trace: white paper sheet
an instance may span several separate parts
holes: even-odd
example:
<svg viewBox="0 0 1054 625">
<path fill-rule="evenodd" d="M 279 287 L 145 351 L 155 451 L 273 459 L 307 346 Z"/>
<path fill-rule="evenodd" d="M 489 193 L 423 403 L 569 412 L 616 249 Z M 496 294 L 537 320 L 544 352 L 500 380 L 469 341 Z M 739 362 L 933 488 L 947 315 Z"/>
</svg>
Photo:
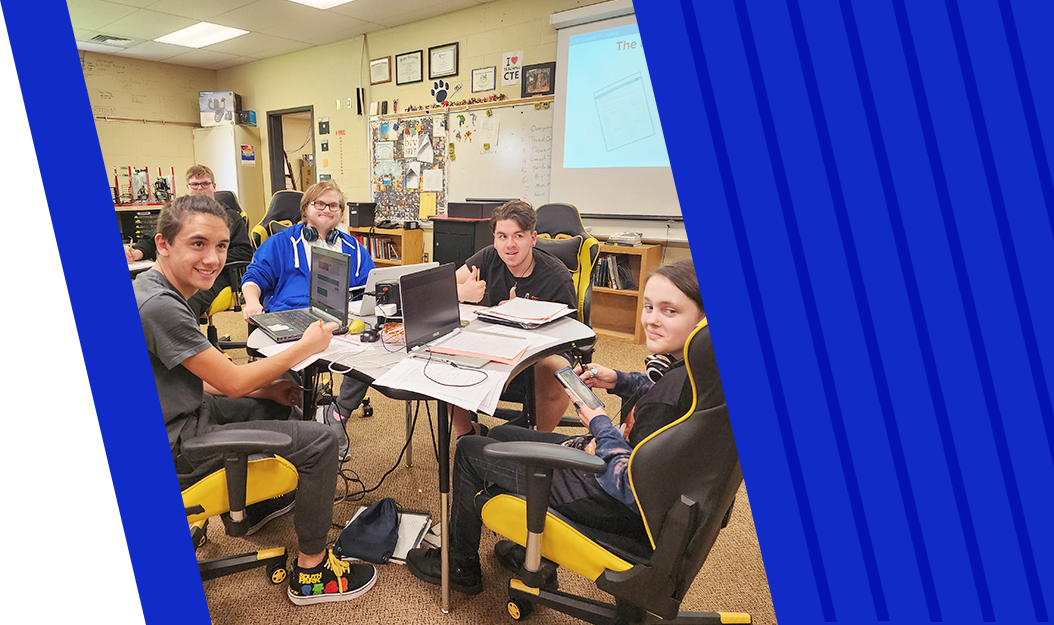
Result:
<svg viewBox="0 0 1054 625">
<path fill-rule="evenodd" d="M 422 172 L 422 191 L 429 192 L 439 192 L 443 191 L 443 170 L 439 169 L 432 169 Z"/>
<path fill-rule="evenodd" d="M 472 412 L 480 410 L 492 415 L 502 390 L 509 373 L 482 369 L 459 369 L 444 363 L 430 362 L 406 357 L 389 371 L 374 381 L 374 385 L 400 389 L 419 393 L 460 407 Z M 426 365 L 428 376 L 424 375 Z"/>
</svg>

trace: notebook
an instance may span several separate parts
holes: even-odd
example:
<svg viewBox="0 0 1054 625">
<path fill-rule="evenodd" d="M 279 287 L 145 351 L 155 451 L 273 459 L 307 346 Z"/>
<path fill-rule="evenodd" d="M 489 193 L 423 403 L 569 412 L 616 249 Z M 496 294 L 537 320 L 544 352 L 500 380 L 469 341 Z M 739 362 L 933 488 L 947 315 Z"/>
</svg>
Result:
<svg viewBox="0 0 1054 625">
<path fill-rule="evenodd" d="M 462 366 L 478 368 L 486 364 L 489 359 L 437 354 L 428 352 L 429 345 L 442 339 L 453 332 L 459 332 L 461 326 L 460 309 L 457 294 L 456 270 L 453 262 L 400 277 L 400 300 L 402 307 L 406 350 L 413 355 Z"/>
<path fill-rule="evenodd" d="M 280 343 L 299 340 L 310 324 L 320 321 L 338 323 L 338 328 L 333 334 L 345 334 L 348 329 L 348 298 L 350 279 L 350 257 L 344 253 L 335 252 L 319 247 L 313 247 L 311 254 L 310 304 L 308 308 L 298 309 L 254 315 L 250 319 L 274 341 Z"/>
<path fill-rule="evenodd" d="M 376 311 L 375 289 L 377 282 L 396 281 L 402 276 L 440 266 L 437 262 L 431 262 L 372 269 L 369 273 L 363 297 L 360 301 L 352 302 L 349 308 L 350 313 L 359 317 L 374 316 Z"/>
</svg>

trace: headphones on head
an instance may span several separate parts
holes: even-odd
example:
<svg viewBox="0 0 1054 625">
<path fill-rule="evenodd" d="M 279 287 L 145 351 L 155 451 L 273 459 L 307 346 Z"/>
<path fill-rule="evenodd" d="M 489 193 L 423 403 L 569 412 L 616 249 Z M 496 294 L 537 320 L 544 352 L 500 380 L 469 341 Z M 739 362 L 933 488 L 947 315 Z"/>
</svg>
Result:
<svg viewBox="0 0 1054 625">
<path fill-rule="evenodd" d="M 309 242 L 313 242 L 319 240 L 319 233 L 314 227 L 307 225 L 303 228 L 302 237 Z M 332 245 L 336 243 L 340 236 L 340 231 L 336 228 L 332 228 L 324 240 L 327 244 Z"/>
<path fill-rule="evenodd" d="M 647 375 L 653 382 L 657 382 L 665 375 L 674 369 L 684 364 L 684 360 L 679 360 L 669 354 L 649 355 L 645 360 L 645 370 Z"/>
</svg>

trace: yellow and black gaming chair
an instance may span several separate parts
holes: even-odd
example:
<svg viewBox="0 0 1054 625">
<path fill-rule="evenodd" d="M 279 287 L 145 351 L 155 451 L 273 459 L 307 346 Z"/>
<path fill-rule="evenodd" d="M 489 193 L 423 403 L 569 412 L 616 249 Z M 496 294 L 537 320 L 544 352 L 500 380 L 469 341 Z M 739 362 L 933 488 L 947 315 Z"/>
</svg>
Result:
<svg viewBox="0 0 1054 625">
<path fill-rule="evenodd" d="M 597 263 L 599 255 L 599 241 L 586 231 L 578 211 L 573 205 L 552 203 L 540 206 L 537 210 L 537 247 L 555 255 L 566 265 L 571 272 L 578 301 L 578 320 L 589 326 L 592 292 L 592 272 Z"/>
<path fill-rule="evenodd" d="M 727 523 L 743 476 L 726 406 L 714 379 L 717 369 L 705 320 L 695 329 L 684 350 L 693 393 L 693 405 L 686 415 L 648 437 L 635 448 L 629 460 L 629 478 L 643 520 L 645 535 L 637 537 L 604 531 L 602 518 L 594 528 L 577 525 L 547 508 L 553 468 L 570 468 L 599 473 L 606 467 L 601 459 L 573 448 L 534 442 L 493 443 L 484 449 L 487 456 L 520 462 L 527 466 L 528 496 L 479 493 L 476 504 L 487 527 L 526 547 L 527 555 L 520 577 L 510 580 L 508 609 L 514 619 L 524 619 L 536 605 L 543 605 L 595 624 L 632 623 L 750 624 L 750 614 L 680 612 L 681 601 L 703 564 L 720 531 Z M 614 596 L 613 605 L 541 587 L 545 581 L 539 571 L 542 556 L 595 581 L 598 588 Z"/>
<path fill-rule="evenodd" d="M 250 260 L 229 260 L 224 266 L 223 270 L 227 275 L 230 286 L 223 288 L 213 299 L 203 316 L 207 325 L 207 335 L 210 342 L 219 349 L 245 349 L 245 343 L 220 339 L 213 318 L 217 313 L 228 311 L 240 312 L 242 303 L 241 290 L 241 278 L 249 264 Z M 222 190 L 215 192 L 214 198 L 229 209 L 239 213 L 243 221 L 247 225 L 247 215 L 240 206 L 236 194 L 231 191 Z"/>
<path fill-rule="evenodd" d="M 195 547 L 200 548 L 207 542 L 206 528 L 208 519 L 229 511 L 231 519 L 225 526 L 229 536 L 244 536 L 249 527 L 244 515 L 248 505 L 282 495 L 296 489 L 298 476 L 295 466 L 278 456 L 257 457 L 264 454 L 280 453 L 291 445 L 292 439 L 286 434 L 264 430 L 221 430 L 195 437 L 182 443 L 184 453 L 225 456 L 225 466 L 182 490 L 183 500 Z M 209 560 L 199 560 L 199 572 L 203 581 L 257 567 L 264 566 L 272 583 L 280 585 L 286 578 L 286 549 L 280 547 Z"/>
<path fill-rule="evenodd" d="M 279 190 L 272 197 L 267 211 L 261 222 L 251 229 L 249 236 L 254 249 L 258 249 L 266 239 L 280 231 L 297 223 L 301 220 L 300 213 L 300 202 L 304 192 L 293 190 Z"/>
</svg>

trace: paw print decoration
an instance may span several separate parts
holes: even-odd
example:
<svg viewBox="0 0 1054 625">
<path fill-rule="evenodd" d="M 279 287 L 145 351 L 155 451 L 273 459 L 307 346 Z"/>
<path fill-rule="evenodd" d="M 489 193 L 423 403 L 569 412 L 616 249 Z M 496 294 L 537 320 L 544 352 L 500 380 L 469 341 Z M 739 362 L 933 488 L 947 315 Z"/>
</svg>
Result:
<svg viewBox="0 0 1054 625">
<path fill-rule="evenodd" d="M 462 84 L 457 84 L 452 90 L 449 83 L 441 79 L 434 82 L 430 93 L 438 106 L 449 106 L 449 98 L 461 91 Z"/>
<path fill-rule="evenodd" d="M 450 86 L 448 82 L 441 80 L 434 82 L 431 93 L 436 103 L 442 105 L 446 102 Z"/>
</svg>

